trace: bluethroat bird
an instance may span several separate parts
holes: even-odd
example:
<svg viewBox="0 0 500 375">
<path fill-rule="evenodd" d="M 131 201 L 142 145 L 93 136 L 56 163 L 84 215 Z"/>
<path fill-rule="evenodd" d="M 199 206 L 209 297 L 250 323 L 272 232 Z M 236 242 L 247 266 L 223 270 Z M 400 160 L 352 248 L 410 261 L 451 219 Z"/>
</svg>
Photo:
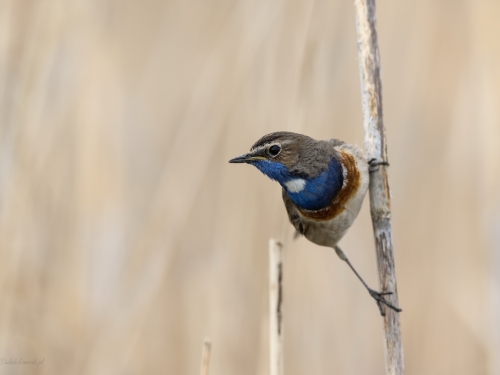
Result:
<svg viewBox="0 0 500 375">
<path fill-rule="evenodd" d="M 383 298 L 393 292 L 377 292 L 369 287 L 355 269 L 338 243 L 352 225 L 360 210 L 368 187 L 370 169 L 385 163 L 372 160 L 368 163 L 362 151 L 357 147 L 336 139 L 318 141 L 304 135 L 290 132 L 275 132 L 264 136 L 251 147 L 250 152 L 230 160 L 229 163 L 247 163 L 254 166 L 271 179 L 276 181 L 282 186 L 282 195 L 289 219 L 299 235 L 303 235 L 310 241 L 321 246 L 332 247 L 340 258 L 347 263 L 377 303 L 381 314 L 384 315 L 383 304 L 398 312 L 403 311 Z"/>
</svg>

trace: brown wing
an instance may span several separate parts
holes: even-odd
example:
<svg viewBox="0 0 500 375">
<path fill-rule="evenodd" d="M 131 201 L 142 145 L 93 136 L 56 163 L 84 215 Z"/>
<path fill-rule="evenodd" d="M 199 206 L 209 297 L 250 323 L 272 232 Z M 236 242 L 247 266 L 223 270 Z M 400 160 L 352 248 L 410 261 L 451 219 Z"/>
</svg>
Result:
<svg viewBox="0 0 500 375">
<path fill-rule="evenodd" d="M 302 219 L 298 211 L 293 203 L 286 193 L 285 189 L 282 189 L 282 195 L 283 199 L 288 215 L 290 221 L 296 230 L 295 239 L 300 235 L 304 235 L 307 230 L 307 225 Z"/>
</svg>

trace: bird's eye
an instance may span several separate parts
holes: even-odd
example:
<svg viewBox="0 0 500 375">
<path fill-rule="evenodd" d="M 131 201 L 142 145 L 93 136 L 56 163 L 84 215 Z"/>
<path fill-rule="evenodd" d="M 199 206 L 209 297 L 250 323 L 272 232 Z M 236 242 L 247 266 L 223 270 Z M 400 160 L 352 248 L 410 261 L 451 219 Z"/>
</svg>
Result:
<svg viewBox="0 0 500 375">
<path fill-rule="evenodd" d="M 274 145 L 270 147 L 268 151 L 271 156 L 277 156 L 281 150 L 281 147 L 277 145 Z"/>
</svg>

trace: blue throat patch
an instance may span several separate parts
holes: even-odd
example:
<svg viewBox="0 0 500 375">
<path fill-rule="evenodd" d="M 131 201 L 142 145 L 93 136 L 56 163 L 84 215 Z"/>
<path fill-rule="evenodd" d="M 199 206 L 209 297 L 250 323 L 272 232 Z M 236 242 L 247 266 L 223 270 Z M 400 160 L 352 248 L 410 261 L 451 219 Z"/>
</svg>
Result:
<svg viewBox="0 0 500 375">
<path fill-rule="evenodd" d="M 295 193 L 289 192 L 285 183 L 300 177 L 291 175 L 286 166 L 280 163 L 267 160 L 259 160 L 250 162 L 263 173 L 270 178 L 277 181 L 283 187 L 294 204 L 303 209 L 310 210 L 319 210 L 328 207 L 341 189 L 343 184 L 343 178 L 342 167 L 339 161 L 333 157 L 328 168 L 319 175 L 313 178 L 305 179 L 306 183 L 303 190 Z"/>
</svg>

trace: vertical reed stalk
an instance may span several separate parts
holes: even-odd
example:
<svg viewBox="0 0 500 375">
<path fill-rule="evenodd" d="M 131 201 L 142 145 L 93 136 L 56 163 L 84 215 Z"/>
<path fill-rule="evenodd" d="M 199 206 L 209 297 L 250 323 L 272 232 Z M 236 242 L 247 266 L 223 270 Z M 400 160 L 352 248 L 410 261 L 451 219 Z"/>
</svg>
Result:
<svg viewBox="0 0 500 375">
<path fill-rule="evenodd" d="M 208 375 L 209 369 L 211 350 L 211 343 L 210 339 L 206 338 L 205 339 L 203 344 L 202 353 L 202 358 L 200 371 L 200 375 Z"/>
<path fill-rule="evenodd" d="M 375 0 L 355 0 L 356 19 L 363 113 L 364 117 L 365 145 L 368 159 L 387 163 L 387 147 L 383 119 L 381 81 L 380 76 L 380 62 L 376 26 Z M 390 195 L 387 171 L 385 165 L 381 165 L 371 173 L 369 189 L 371 214 L 375 239 L 380 286 L 382 291 L 392 291 L 392 295 L 386 297 L 395 306 L 399 306 L 398 299 L 392 239 L 390 200 Z M 385 310 L 384 323 L 384 334 L 386 374 L 395 375 L 404 375 L 403 349 L 400 328 L 399 313 L 384 306 Z"/>
<path fill-rule="evenodd" d="M 270 307 L 270 375 L 284 375 L 283 364 L 283 288 L 282 284 L 283 278 L 283 245 L 274 239 L 270 239 L 269 244 L 269 260 L 270 274 L 269 285 Z"/>
</svg>

